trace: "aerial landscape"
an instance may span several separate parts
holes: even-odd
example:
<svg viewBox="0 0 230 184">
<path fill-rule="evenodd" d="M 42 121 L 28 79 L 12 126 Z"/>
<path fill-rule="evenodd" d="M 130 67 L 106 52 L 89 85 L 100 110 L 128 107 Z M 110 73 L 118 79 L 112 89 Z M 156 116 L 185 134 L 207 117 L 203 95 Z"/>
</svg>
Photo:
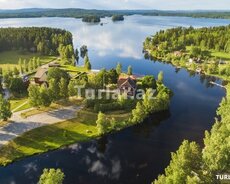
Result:
<svg viewBox="0 0 230 184">
<path fill-rule="evenodd" d="M 0 184 L 92 184 L 96 183 L 105 184 L 220 184 L 230 182 L 230 25 L 230 2 L 223 0 L 217 2 L 205 0 L 172 1 L 166 0 L 143 1 L 131 0 L 106 1 L 58 0 L 55 5 L 49 0 L 36 2 L 31 0 L 13 1 L 0 0 Z"/>
</svg>

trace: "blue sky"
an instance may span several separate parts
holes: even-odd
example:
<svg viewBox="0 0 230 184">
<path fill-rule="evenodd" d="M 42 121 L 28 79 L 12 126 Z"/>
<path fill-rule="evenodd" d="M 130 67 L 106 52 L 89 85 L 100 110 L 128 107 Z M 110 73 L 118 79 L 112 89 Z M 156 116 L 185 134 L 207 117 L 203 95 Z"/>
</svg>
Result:
<svg viewBox="0 0 230 184">
<path fill-rule="evenodd" d="M 216 9 L 223 10 L 230 9 L 230 0 L 0 0 L 0 9 L 13 9 L 37 7 L 38 8 L 80 8 L 93 9 L 91 8 L 98 9 L 152 9 L 175 10 L 185 10 L 212 9 Z"/>
</svg>

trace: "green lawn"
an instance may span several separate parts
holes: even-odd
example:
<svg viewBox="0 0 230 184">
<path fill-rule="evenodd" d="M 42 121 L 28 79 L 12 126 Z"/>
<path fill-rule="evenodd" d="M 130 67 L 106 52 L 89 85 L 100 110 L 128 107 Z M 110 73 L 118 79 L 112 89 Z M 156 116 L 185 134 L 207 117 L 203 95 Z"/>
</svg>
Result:
<svg viewBox="0 0 230 184">
<path fill-rule="evenodd" d="M 220 52 L 212 51 L 211 54 L 212 57 L 216 57 L 226 61 L 230 61 L 230 54 L 228 53 Z"/>
<path fill-rule="evenodd" d="M 98 136 L 98 132 L 96 127 L 97 113 L 89 112 L 91 111 L 81 110 L 78 114 L 77 118 L 59 123 L 38 128 L 25 133 L 21 136 L 16 138 L 8 144 L 0 148 L 0 165 L 6 165 L 12 162 L 21 158 L 45 152 L 59 148 L 65 145 L 73 144 L 74 143 L 87 141 Z M 107 117 L 110 118 L 114 117 L 117 120 L 123 120 L 128 119 L 130 115 L 129 113 L 123 114 L 115 113 L 114 115 L 110 113 Z"/>
<path fill-rule="evenodd" d="M 9 67 L 13 67 L 18 65 L 18 61 L 20 57 L 23 61 L 24 59 L 28 60 L 34 57 L 39 57 L 41 59 L 41 63 L 44 64 L 49 62 L 55 59 L 57 57 L 51 56 L 41 56 L 40 54 L 36 53 L 30 53 L 28 52 L 22 53 L 18 51 L 6 51 L 4 52 L 0 52 L 0 67 L 4 68 L 2 69 L 7 69 Z"/>
<path fill-rule="evenodd" d="M 0 165 L 4 165 L 13 161 L 17 159 L 36 154 L 59 148 L 59 147 L 77 142 L 81 142 L 86 141 L 93 137 L 97 135 L 97 130 L 94 124 L 90 123 L 89 121 L 81 122 L 79 118 L 43 127 L 38 128 L 31 131 L 27 132 L 22 136 L 15 139 L 10 143 L 4 147 L 0 148 Z"/>
<path fill-rule="evenodd" d="M 221 59 L 225 61 L 230 61 L 230 53 L 220 52 L 212 50 L 208 50 L 211 52 L 211 56 L 214 58 L 217 57 L 215 58 Z M 186 46 L 186 51 L 189 53 L 192 47 L 190 46 Z"/>
<path fill-rule="evenodd" d="M 10 100 L 11 108 L 11 110 L 17 109 L 13 112 L 16 112 L 28 109 L 32 107 L 29 103 L 25 103 L 29 100 L 27 98 L 23 98 L 21 99 L 14 99 Z"/>
<path fill-rule="evenodd" d="M 87 72 L 88 70 L 86 68 L 79 66 L 63 65 L 60 67 L 60 68 L 66 71 L 71 74 L 76 74 L 78 72 Z"/>
</svg>

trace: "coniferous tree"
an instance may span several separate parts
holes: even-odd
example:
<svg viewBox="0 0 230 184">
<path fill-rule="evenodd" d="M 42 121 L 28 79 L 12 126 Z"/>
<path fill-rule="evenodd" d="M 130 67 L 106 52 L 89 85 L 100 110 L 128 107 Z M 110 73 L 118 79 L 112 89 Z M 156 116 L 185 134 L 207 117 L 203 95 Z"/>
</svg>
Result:
<svg viewBox="0 0 230 184">
<path fill-rule="evenodd" d="M 54 170 L 56 169 L 45 169 L 44 168 L 43 173 L 40 177 L 38 184 L 62 184 L 64 180 L 65 175 L 60 169 Z"/>
<path fill-rule="evenodd" d="M 0 120 L 2 120 L 7 121 L 9 117 L 10 118 L 12 114 L 10 107 L 10 103 L 6 98 L 5 100 L 1 94 L 0 97 Z"/>
</svg>

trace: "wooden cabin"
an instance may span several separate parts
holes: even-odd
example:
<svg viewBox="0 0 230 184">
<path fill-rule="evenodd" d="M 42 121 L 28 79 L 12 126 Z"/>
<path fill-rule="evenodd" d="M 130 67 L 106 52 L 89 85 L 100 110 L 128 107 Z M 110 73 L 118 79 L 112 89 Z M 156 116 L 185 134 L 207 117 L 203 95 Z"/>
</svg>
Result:
<svg viewBox="0 0 230 184">
<path fill-rule="evenodd" d="M 127 93 L 125 94 L 128 96 L 135 96 L 137 88 L 136 79 L 136 77 L 132 76 L 128 76 L 126 77 L 122 76 L 120 77 L 119 77 L 117 85 L 118 85 L 118 89 L 119 89 L 121 94 Z"/>
</svg>

